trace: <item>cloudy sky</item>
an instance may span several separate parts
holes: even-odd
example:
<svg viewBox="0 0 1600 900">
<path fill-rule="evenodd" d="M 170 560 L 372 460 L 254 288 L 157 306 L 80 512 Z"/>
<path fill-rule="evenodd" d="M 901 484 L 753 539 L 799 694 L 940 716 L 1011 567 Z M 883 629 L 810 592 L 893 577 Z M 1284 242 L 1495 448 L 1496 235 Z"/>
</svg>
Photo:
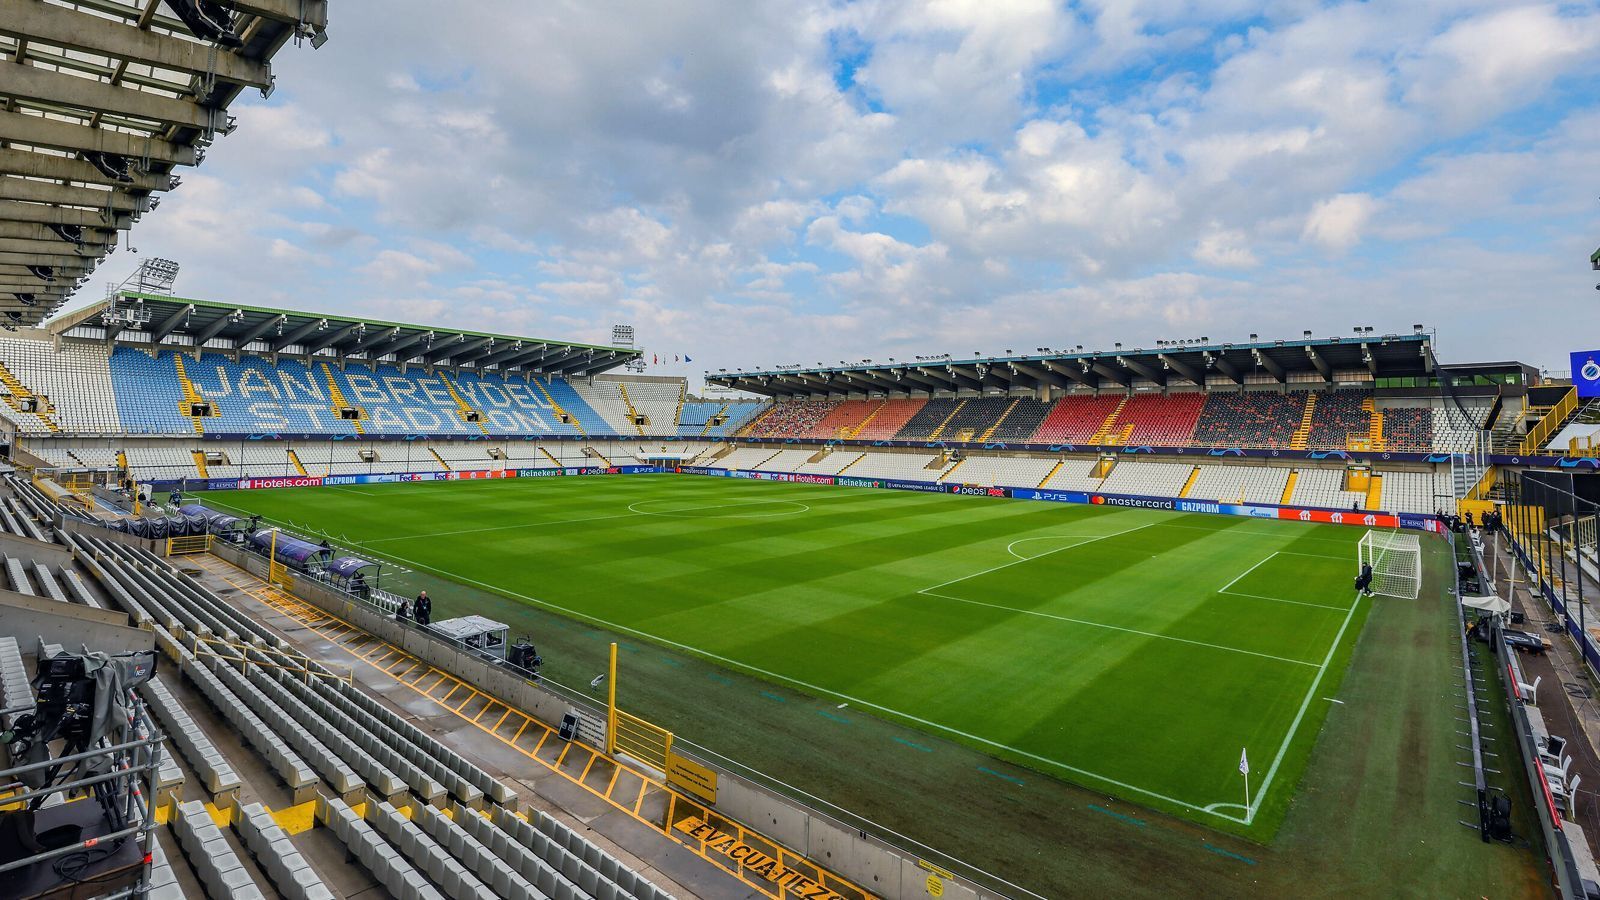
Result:
<svg viewBox="0 0 1600 900">
<path fill-rule="evenodd" d="M 1587 263 L 1600 229 L 1600 2 L 1518 4 L 1509 0 L 1281 0 L 972 0 L 825 2 L 526 0 L 335 0 L 327 45 L 284 48 L 274 65 L 278 91 L 235 104 L 239 125 L 133 233 L 138 253 L 179 259 L 181 295 L 607 343 L 612 322 L 632 322 L 648 351 L 695 357 L 660 373 L 1056 346 L 1153 345 L 1155 339 L 1348 333 L 1355 324 L 1407 332 L 1415 322 L 1439 329 L 1442 356 L 1452 360 L 1518 357 L 1564 372 L 1566 350 L 1600 344 L 1600 296 Z M 102 270 L 119 281 L 133 264 L 121 251 Z"/>
</svg>

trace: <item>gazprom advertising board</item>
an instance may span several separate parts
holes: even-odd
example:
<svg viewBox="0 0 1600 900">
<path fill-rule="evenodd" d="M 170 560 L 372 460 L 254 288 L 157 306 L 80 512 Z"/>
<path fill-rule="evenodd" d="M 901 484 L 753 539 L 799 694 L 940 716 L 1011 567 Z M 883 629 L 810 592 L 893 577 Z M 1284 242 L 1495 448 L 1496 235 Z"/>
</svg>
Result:
<svg viewBox="0 0 1600 900">
<path fill-rule="evenodd" d="M 1579 397 L 1600 397 L 1600 349 L 1590 351 L 1579 351 L 1571 353 L 1571 376 Z"/>
</svg>

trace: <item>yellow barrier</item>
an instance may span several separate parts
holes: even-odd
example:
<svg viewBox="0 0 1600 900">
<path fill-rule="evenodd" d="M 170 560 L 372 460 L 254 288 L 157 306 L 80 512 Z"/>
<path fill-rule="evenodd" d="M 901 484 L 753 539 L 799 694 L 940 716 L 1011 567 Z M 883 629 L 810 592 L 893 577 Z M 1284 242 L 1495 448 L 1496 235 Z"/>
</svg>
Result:
<svg viewBox="0 0 1600 900">
<path fill-rule="evenodd" d="M 1556 430 L 1577 408 L 1577 394 L 1575 386 L 1569 390 L 1528 432 L 1519 449 L 1519 455 L 1526 456 L 1537 453 Z"/>
<path fill-rule="evenodd" d="M 210 551 L 213 535 L 202 535 L 175 537 L 167 538 L 166 556 L 185 555 L 201 553 Z"/>
<path fill-rule="evenodd" d="M 673 733 L 643 719 L 621 711 L 616 704 L 617 676 L 617 644 L 611 643 L 608 676 L 608 725 L 606 739 L 608 755 L 625 754 L 662 772 L 668 772 L 672 751 Z"/>
</svg>

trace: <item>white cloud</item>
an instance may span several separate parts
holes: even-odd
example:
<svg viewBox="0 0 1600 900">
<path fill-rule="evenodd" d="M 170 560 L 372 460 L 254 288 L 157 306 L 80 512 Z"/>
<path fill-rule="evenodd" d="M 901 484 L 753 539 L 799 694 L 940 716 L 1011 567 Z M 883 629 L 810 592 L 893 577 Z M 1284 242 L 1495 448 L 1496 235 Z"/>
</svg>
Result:
<svg viewBox="0 0 1600 900">
<path fill-rule="evenodd" d="M 1378 207 L 1378 203 L 1367 194 L 1349 193 L 1334 196 L 1318 202 L 1308 215 L 1301 238 L 1337 253 L 1343 253 L 1359 243 L 1370 220 Z"/>
</svg>

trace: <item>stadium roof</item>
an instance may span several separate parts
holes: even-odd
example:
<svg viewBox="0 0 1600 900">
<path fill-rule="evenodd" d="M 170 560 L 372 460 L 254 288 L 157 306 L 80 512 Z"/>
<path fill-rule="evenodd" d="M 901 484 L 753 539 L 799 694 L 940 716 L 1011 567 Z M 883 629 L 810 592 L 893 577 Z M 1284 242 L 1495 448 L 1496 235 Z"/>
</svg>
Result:
<svg viewBox="0 0 1600 900">
<path fill-rule="evenodd" d="M 180 349 L 201 346 L 220 352 L 308 356 L 313 354 L 369 362 L 411 363 L 519 373 L 589 376 L 621 366 L 641 356 L 640 350 L 392 322 L 123 291 L 109 300 L 100 301 L 50 323 L 49 331 L 65 337 L 104 340 L 147 349 L 158 347 Z"/>
<path fill-rule="evenodd" d="M 1331 382 L 1336 373 L 1363 370 L 1373 377 L 1425 376 L 1435 369 L 1431 335 L 1420 332 L 1413 334 L 1362 335 L 1344 338 L 1262 341 L 1244 343 L 1166 342 L 1154 349 L 1055 352 L 1043 347 L 1033 354 L 957 359 L 950 357 L 873 361 L 814 368 L 795 366 L 752 372 L 708 372 L 705 379 L 710 383 L 770 396 L 798 396 L 834 393 L 932 391 L 990 392 L 1047 387 L 1131 389 L 1137 380 L 1163 385 L 1202 384 L 1211 374 L 1241 385 L 1249 375 L 1263 374 L 1279 383 L 1310 374 Z"/>
<path fill-rule="evenodd" d="M 291 38 L 309 37 L 314 47 L 326 41 L 327 0 L 165 0 L 12 0 L 0 0 L 0 54 L 5 75 L 0 80 L 0 325 L 34 324 L 48 318 L 118 244 L 120 233 L 160 203 L 156 193 L 177 188 L 176 166 L 198 165 L 212 139 L 234 129 L 226 108 L 247 87 L 270 93 L 274 82 L 269 60 Z"/>
</svg>

